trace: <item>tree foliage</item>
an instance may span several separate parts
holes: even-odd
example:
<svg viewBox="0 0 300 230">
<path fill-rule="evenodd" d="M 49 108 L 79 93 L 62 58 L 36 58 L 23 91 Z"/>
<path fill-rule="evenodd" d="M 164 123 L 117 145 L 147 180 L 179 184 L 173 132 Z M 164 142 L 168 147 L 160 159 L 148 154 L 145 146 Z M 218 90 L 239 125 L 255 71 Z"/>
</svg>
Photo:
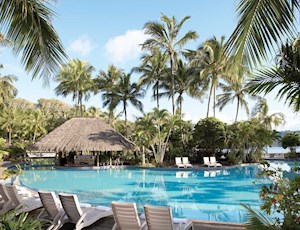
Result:
<svg viewBox="0 0 300 230">
<path fill-rule="evenodd" d="M 217 153 L 215 152 L 223 149 L 225 144 L 226 132 L 226 124 L 213 117 L 209 117 L 199 121 L 194 128 L 193 139 L 196 145 L 196 148 L 205 150 L 211 154 L 213 156 Z"/>
</svg>

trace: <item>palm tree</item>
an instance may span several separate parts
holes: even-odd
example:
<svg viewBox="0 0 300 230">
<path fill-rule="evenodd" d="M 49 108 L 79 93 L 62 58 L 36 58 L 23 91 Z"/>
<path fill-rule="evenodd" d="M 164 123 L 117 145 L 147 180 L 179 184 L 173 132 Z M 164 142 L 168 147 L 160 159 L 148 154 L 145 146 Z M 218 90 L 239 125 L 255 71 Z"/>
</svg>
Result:
<svg viewBox="0 0 300 230">
<path fill-rule="evenodd" d="M 252 117 L 257 119 L 260 123 L 266 127 L 267 129 L 272 130 L 272 125 L 274 125 L 276 127 L 285 123 L 285 118 L 284 114 L 280 112 L 269 115 L 269 107 L 266 100 L 262 98 L 261 98 L 254 108 L 252 112 Z"/>
<path fill-rule="evenodd" d="M 16 96 L 18 91 L 17 90 L 14 86 L 13 84 L 17 79 L 15 76 L 11 75 L 1 76 L 0 74 L 0 108 L 8 104 L 8 102 Z"/>
<path fill-rule="evenodd" d="M 295 14 L 299 9 L 300 6 L 299 1 L 281 0 L 282 1 L 274 0 L 267 1 L 263 0 L 239 0 L 236 11 L 237 10 L 239 17 L 238 25 L 229 39 L 227 43 L 227 52 L 238 59 L 237 62 L 246 56 L 247 64 L 251 66 L 259 64 L 262 58 L 266 59 L 268 51 L 269 53 L 277 42 L 277 45 L 284 36 L 293 34 L 295 30 Z"/>
<path fill-rule="evenodd" d="M 19 110 L 11 106 L 8 107 L 3 109 L 0 118 L 0 128 L 6 132 L 7 136 L 7 142 L 9 146 L 12 144 L 12 138 L 15 133 L 17 128 L 21 121 L 21 115 Z"/>
<path fill-rule="evenodd" d="M 219 87 L 219 83 L 221 79 L 228 81 L 230 80 L 234 81 L 234 79 L 229 78 L 228 72 L 230 69 L 231 64 L 231 60 L 225 55 L 225 50 L 224 41 L 226 37 L 222 36 L 219 42 L 216 37 L 211 38 L 213 39 L 208 40 L 200 47 L 196 53 L 192 54 L 192 57 L 190 57 L 190 65 L 199 69 L 199 74 L 200 82 L 206 81 L 209 86 L 209 90 L 207 110 L 207 118 L 209 115 L 211 100 L 213 96 L 213 117 L 215 117 L 217 99 L 216 101 L 216 91 Z"/>
<path fill-rule="evenodd" d="M 35 142 L 36 138 L 43 134 L 46 134 L 47 132 L 46 128 L 47 124 L 47 118 L 40 109 L 36 109 L 38 110 L 32 110 L 27 118 L 27 119 L 24 120 L 24 124 L 26 128 L 26 134 L 32 134 L 32 141 Z"/>
<path fill-rule="evenodd" d="M 99 74 L 95 80 L 95 84 L 97 89 L 101 92 L 104 92 L 114 86 L 117 81 L 119 78 L 122 72 L 123 71 L 117 68 L 117 67 L 113 65 L 109 65 L 108 67 L 107 74 L 105 71 L 101 70 Z"/>
<path fill-rule="evenodd" d="M 104 98 L 103 94 L 105 94 L 109 95 L 113 88 L 116 84 L 123 72 L 124 71 L 120 69 L 113 65 L 109 65 L 108 68 L 107 72 L 101 70 L 97 77 L 94 81 L 95 81 L 95 86 L 98 93 L 103 93 L 102 96 L 102 98 Z M 108 108 L 109 112 L 108 112 L 110 115 L 114 113 L 113 110 L 116 108 L 112 108 L 112 103 L 107 100 L 108 98 L 102 100 L 108 101 L 107 102 L 107 104 L 104 103 L 103 105 L 105 108 L 108 104 Z M 108 123 L 110 123 L 110 119 L 108 119 Z"/>
<path fill-rule="evenodd" d="M 251 95 L 250 96 L 249 89 L 246 85 L 246 77 L 249 73 L 247 68 L 241 65 L 235 66 L 234 71 L 231 73 L 237 76 L 232 78 L 237 79 L 239 79 L 237 81 L 229 82 L 227 83 L 229 84 L 220 83 L 220 87 L 221 87 L 223 91 L 224 92 L 216 96 L 218 100 L 217 104 L 217 108 L 218 106 L 221 112 L 225 106 L 229 103 L 233 103 L 236 99 L 237 104 L 236 111 L 235 121 L 236 123 L 238 117 L 239 111 L 239 109 L 245 108 L 247 115 L 249 114 L 249 110 L 248 103 L 246 100 L 246 96 L 248 96 L 252 99 L 256 99 L 256 97 Z"/>
<path fill-rule="evenodd" d="M 167 54 L 169 58 L 170 69 L 171 83 L 172 87 L 171 89 L 172 107 L 172 111 L 173 115 L 175 114 L 174 85 L 174 61 L 176 57 L 178 52 L 189 40 L 195 40 L 199 37 L 195 31 L 189 31 L 180 38 L 178 38 L 179 33 L 183 25 L 190 17 L 188 16 L 184 17 L 178 24 L 174 16 L 170 18 L 163 14 L 160 19 L 164 23 L 149 21 L 144 25 L 145 33 L 150 35 L 152 37 L 145 41 L 143 45 L 143 49 L 153 49 L 154 47 L 158 47 L 162 49 L 163 53 Z"/>
<path fill-rule="evenodd" d="M 113 110 L 115 108 L 121 103 L 122 105 L 125 118 L 126 134 L 127 137 L 127 110 L 128 104 L 129 102 L 140 111 L 143 111 L 143 105 L 141 101 L 138 99 L 143 98 L 144 94 L 143 90 L 139 87 L 139 85 L 135 83 L 131 83 L 131 74 L 128 74 L 122 73 L 119 77 L 118 81 L 116 83 L 113 87 L 111 87 L 110 91 L 103 93 L 102 97 L 103 99 L 103 103 L 104 107 L 107 106 L 111 109 Z"/>
<path fill-rule="evenodd" d="M 180 59 L 175 62 L 177 63 L 176 64 L 174 74 L 174 95 L 178 94 L 178 96 L 176 100 L 177 108 L 178 108 L 180 117 L 182 117 L 183 95 L 185 93 L 192 97 L 201 97 L 203 92 L 198 90 L 198 87 L 195 87 L 195 85 L 193 81 L 194 69 Z M 172 87 L 170 79 L 170 75 L 166 75 L 165 80 L 160 84 L 161 89 L 162 88 L 166 90 L 158 95 L 161 97 L 166 96 L 171 97 L 172 93 Z"/>
<path fill-rule="evenodd" d="M 79 59 L 72 59 L 68 64 L 64 64 L 61 69 L 59 74 L 57 76 L 56 81 L 60 83 L 55 89 L 56 95 L 62 95 L 65 97 L 72 93 L 73 101 L 77 100 L 77 105 L 80 109 L 80 116 L 83 117 L 83 106 L 82 101 L 83 99 L 88 100 L 90 96 L 91 92 L 95 92 L 95 87 L 94 82 L 92 79 L 91 74 L 94 70 L 94 67 L 88 64 L 87 62 L 78 60 Z"/>
<path fill-rule="evenodd" d="M 276 88 L 279 89 L 276 96 L 279 100 L 285 97 L 285 103 L 292 107 L 296 111 L 300 111 L 300 40 L 299 42 L 300 36 L 290 44 L 282 45 L 281 50 L 278 56 L 277 66 L 259 71 L 249 82 L 249 87 L 251 92 L 255 94 L 263 93 L 266 94 L 272 91 Z"/>
<path fill-rule="evenodd" d="M 32 72 L 34 78 L 35 77 L 40 76 L 47 80 L 51 73 L 56 73 L 59 69 L 60 65 L 66 57 L 66 55 L 60 40 L 55 30 L 52 25 L 51 20 L 55 14 L 54 11 L 49 8 L 49 1 L 43 1 L 21 0 L 19 1 L 11 0 L 1 1 L 0 6 L 0 26 L 4 33 L 4 37 L 11 42 L 13 53 L 17 55 L 21 54 L 21 61 L 27 72 Z"/>
<path fill-rule="evenodd" d="M 140 66 L 132 69 L 135 72 L 142 73 L 142 75 L 139 80 L 139 84 L 144 85 L 146 85 L 146 89 L 147 89 L 152 85 L 153 85 L 152 89 L 153 93 L 153 98 L 156 99 L 157 108 L 159 109 L 159 86 L 161 82 L 162 82 L 165 75 L 166 67 L 167 55 L 163 54 L 157 47 L 152 50 L 151 49 L 151 53 L 145 55 L 141 58 L 142 62 Z"/>
</svg>

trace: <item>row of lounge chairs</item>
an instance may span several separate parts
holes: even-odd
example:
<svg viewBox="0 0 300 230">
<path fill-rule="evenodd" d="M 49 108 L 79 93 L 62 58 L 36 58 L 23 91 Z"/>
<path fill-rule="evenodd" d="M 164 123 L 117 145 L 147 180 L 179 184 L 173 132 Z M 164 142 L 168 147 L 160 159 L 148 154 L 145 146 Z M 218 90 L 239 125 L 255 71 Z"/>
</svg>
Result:
<svg viewBox="0 0 300 230">
<path fill-rule="evenodd" d="M 181 157 L 175 157 L 175 162 L 178 168 L 193 168 L 193 166 L 189 161 L 188 157 L 182 157 L 182 160 Z"/>
<path fill-rule="evenodd" d="M 204 163 L 203 165 L 207 167 L 222 167 L 222 164 L 218 162 L 217 162 L 215 157 L 203 157 L 203 161 Z"/>
<path fill-rule="evenodd" d="M 17 215 L 23 212 L 29 212 L 39 208 L 43 208 L 37 218 L 50 220 L 51 224 L 46 230 L 56 230 L 61 228 L 65 223 L 70 222 L 75 224 L 75 229 L 78 230 L 88 226 L 94 223 L 100 219 L 108 216 L 113 215 L 115 222 L 113 229 L 130 230 L 134 230 L 147 229 L 152 230 L 175 229 L 186 229 L 193 228 L 193 224 L 190 220 L 186 219 L 173 218 L 171 208 L 167 207 L 147 205 L 144 206 L 144 213 L 140 216 L 138 215 L 137 208 L 135 203 L 119 202 L 112 202 L 111 205 L 112 208 L 104 206 L 96 206 L 94 207 L 89 204 L 79 203 L 77 196 L 73 194 L 68 194 L 60 193 L 59 198 L 52 192 L 39 191 L 38 193 L 33 193 L 33 191 L 27 194 L 21 194 L 22 188 L 26 190 L 25 188 L 17 186 L 0 184 L 0 194 L 2 199 L 0 203 L 0 213 L 4 214 L 10 210 L 14 209 Z"/>
<path fill-rule="evenodd" d="M 175 162 L 177 167 L 180 168 L 193 168 L 193 166 L 189 161 L 188 157 L 182 157 L 182 160 L 181 157 L 175 157 Z M 216 161 L 216 157 L 203 157 L 203 162 L 204 162 L 203 166 L 210 167 L 222 167 L 222 164 Z"/>
</svg>

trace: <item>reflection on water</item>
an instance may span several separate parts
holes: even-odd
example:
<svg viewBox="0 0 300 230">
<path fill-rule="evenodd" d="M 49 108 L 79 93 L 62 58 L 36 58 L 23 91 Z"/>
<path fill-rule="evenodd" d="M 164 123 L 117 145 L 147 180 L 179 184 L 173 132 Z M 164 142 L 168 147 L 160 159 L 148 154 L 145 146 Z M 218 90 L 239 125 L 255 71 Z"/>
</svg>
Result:
<svg viewBox="0 0 300 230">
<path fill-rule="evenodd" d="M 77 170 L 73 169 L 61 170 L 26 170 L 24 174 L 20 176 L 21 183 L 36 190 L 48 190 L 57 192 L 75 193 L 78 195 L 80 202 L 88 202 L 94 204 L 109 205 L 111 201 L 121 201 L 136 202 L 140 212 L 142 212 L 144 204 L 163 205 L 169 205 L 173 207 L 173 216 L 196 219 L 231 222 L 244 222 L 245 211 L 240 207 L 240 203 L 248 204 L 258 208 L 259 200 L 258 193 L 261 187 L 260 184 L 253 184 L 256 174 L 259 170 L 257 166 L 247 166 L 228 169 L 196 170 L 183 171 L 151 169 L 139 169 L 135 168 L 127 169 L 95 170 Z"/>
</svg>

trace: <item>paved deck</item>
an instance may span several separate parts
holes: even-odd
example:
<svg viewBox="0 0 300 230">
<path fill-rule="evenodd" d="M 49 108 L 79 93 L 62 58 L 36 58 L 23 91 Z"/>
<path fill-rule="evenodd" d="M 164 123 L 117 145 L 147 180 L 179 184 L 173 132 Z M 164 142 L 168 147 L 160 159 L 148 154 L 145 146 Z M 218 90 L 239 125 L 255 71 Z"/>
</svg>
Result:
<svg viewBox="0 0 300 230">
<path fill-rule="evenodd" d="M 194 225 L 194 230 L 243 230 L 247 229 L 243 226 L 239 224 L 229 223 L 223 223 L 204 221 L 193 221 Z M 88 227 L 84 228 L 84 230 L 100 230 L 98 229 L 105 230 L 111 230 L 114 224 L 114 220 L 113 217 L 107 217 L 98 221 L 94 224 Z M 73 230 L 75 225 L 71 224 L 65 224 L 61 230 Z"/>
</svg>

